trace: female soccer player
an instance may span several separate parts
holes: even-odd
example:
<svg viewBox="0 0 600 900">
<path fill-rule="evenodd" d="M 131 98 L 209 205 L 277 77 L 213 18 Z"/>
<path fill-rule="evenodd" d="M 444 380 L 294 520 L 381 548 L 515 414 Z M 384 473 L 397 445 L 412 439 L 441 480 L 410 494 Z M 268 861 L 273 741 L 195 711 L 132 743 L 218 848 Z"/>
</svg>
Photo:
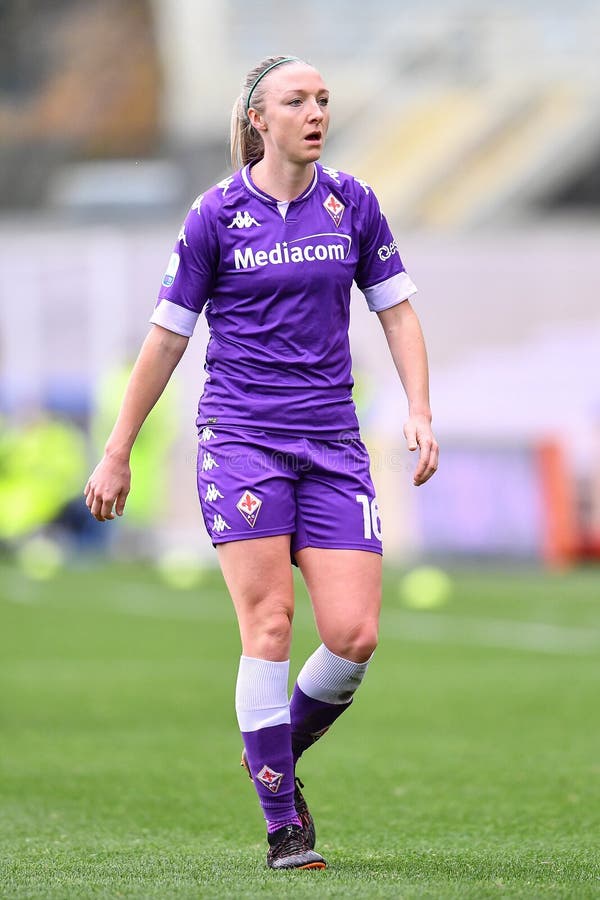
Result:
<svg viewBox="0 0 600 900">
<path fill-rule="evenodd" d="M 243 761 L 254 783 L 267 824 L 268 864 L 271 868 L 325 868 L 325 861 L 314 849 L 315 827 L 294 772 L 296 761 L 350 705 L 371 660 L 377 641 L 381 586 L 381 525 L 365 448 L 360 439 L 354 404 L 348 334 L 350 291 L 354 280 L 379 318 L 408 400 L 409 414 L 404 429 L 409 449 L 420 451 L 413 482 L 421 486 L 437 469 L 438 448 L 431 430 L 426 351 L 419 323 L 408 299 L 416 290 L 402 263 L 397 246 L 371 188 L 362 180 L 318 164 L 329 125 L 329 93 L 317 69 L 295 57 L 270 57 L 249 73 L 231 118 L 233 174 L 196 199 L 186 219 L 166 271 L 148 335 L 137 360 L 103 458 L 84 489 L 91 514 L 101 522 L 122 514 L 130 485 L 129 456 L 135 437 L 183 354 L 199 314 L 204 308 L 211 332 L 206 357 L 207 382 L 199 404 L 198 488 L 203 515 L 238 617 L 242 646 L 235 701 L 244 746 Z M 288 677 L 294 603 L 291 559 L 299 566 L 309 590 L 321 643 L 302 668 L 288 701 Z"/>
</svg>

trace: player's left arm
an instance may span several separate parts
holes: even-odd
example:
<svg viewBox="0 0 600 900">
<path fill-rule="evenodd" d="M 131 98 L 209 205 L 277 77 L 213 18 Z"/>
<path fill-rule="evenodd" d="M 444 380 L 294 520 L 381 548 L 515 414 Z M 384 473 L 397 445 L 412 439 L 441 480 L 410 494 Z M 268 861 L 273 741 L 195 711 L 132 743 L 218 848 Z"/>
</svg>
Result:
<svg viewBox="0 0 600 900">
<path fill-rule="evenodd" d="M 377 313 L 382 325 L 391 353 L 392 357 L 407 396 L 409 415 L 404 425 L 404 432 L 409 450 L 414 451 L 418 447 L 420 452 L 419 459 L 414 475 L 414 484 L 418 486 L 425 483 L 437 470 L 438 464 L 439 448 L 431 428 L 432 419 L 429 395 L 429 378 L 427 354 L 423 335 L 419 320 L 408 299 Z"/>
</svg>

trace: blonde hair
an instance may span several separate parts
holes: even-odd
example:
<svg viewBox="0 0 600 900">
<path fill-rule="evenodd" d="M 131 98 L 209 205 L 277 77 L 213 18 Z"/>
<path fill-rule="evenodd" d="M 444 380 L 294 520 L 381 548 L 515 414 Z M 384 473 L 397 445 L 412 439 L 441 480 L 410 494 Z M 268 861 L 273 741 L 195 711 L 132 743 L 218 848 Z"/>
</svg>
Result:
<svg viewBox="0 0 600 900">
<path fill-rule="evenodd" d="M 262 136 L 251 124 L 248 114 L 248 101 L 250 94 L 252 101 L 251 106 L 260 113 L 264 110 L 265 89 L 261 77 L 270 69 L 280 64 L 297 63 L 307 64 L 298 58 L 283 55 L 267 57 L 262 60 L 246 75 L 241 92 L 234 104 L 231 119 L 231 160 L 233 168 L 237 169 L 250 163 L 258 162 L 264 156 L 264 146 Z"/>
</svg>

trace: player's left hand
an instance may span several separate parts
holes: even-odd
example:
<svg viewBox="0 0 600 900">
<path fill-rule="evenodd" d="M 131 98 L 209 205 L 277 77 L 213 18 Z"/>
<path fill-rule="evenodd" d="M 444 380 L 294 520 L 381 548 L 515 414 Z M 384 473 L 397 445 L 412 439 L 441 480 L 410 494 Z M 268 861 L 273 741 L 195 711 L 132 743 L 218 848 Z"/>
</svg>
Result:
<svg viewBox="0 0 600 900">
<path fill-rule="evenodd" d="M 415 451 L 418 447 L 420 452 L 419 459 L 414 475 L 413 484 L 417 486 L 424 484 L 437 471 L 439 456 L 439 447 L 431 429 L 431 423 L 426 415 L 414 415 L 409 417 L 404 426 L 404 431 L 409 451 Z"/>
</svg>

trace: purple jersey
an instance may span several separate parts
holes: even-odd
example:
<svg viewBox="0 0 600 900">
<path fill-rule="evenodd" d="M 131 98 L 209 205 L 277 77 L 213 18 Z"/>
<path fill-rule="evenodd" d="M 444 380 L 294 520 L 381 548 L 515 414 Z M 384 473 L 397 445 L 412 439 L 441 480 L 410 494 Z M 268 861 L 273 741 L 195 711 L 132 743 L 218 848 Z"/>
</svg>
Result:
<svg viewBox="0 0 600 900">
<path fill-rule="evenodd" d="M 199 405 L 199 424 L 244 425 L 313 435 L 359 433 L 352 393 L 353 386 L 348 333 L 351 284 L 356 281 L 372 311 L 381 311 L 406 299 L 417 291 L 403 266 L 394 238 L 372 190 L 361 180 L 316 163 L 313 181 L 299 198 L 281 203 L 259 190 L 252 181 L 249 165 L 198 197 L 187 216 L 165 274 L 152 322 L 182 335 L 191 335 L 199 313 L 205 308 L 210 334 L 206 360 L 207 381 Z"/>
</svg>

